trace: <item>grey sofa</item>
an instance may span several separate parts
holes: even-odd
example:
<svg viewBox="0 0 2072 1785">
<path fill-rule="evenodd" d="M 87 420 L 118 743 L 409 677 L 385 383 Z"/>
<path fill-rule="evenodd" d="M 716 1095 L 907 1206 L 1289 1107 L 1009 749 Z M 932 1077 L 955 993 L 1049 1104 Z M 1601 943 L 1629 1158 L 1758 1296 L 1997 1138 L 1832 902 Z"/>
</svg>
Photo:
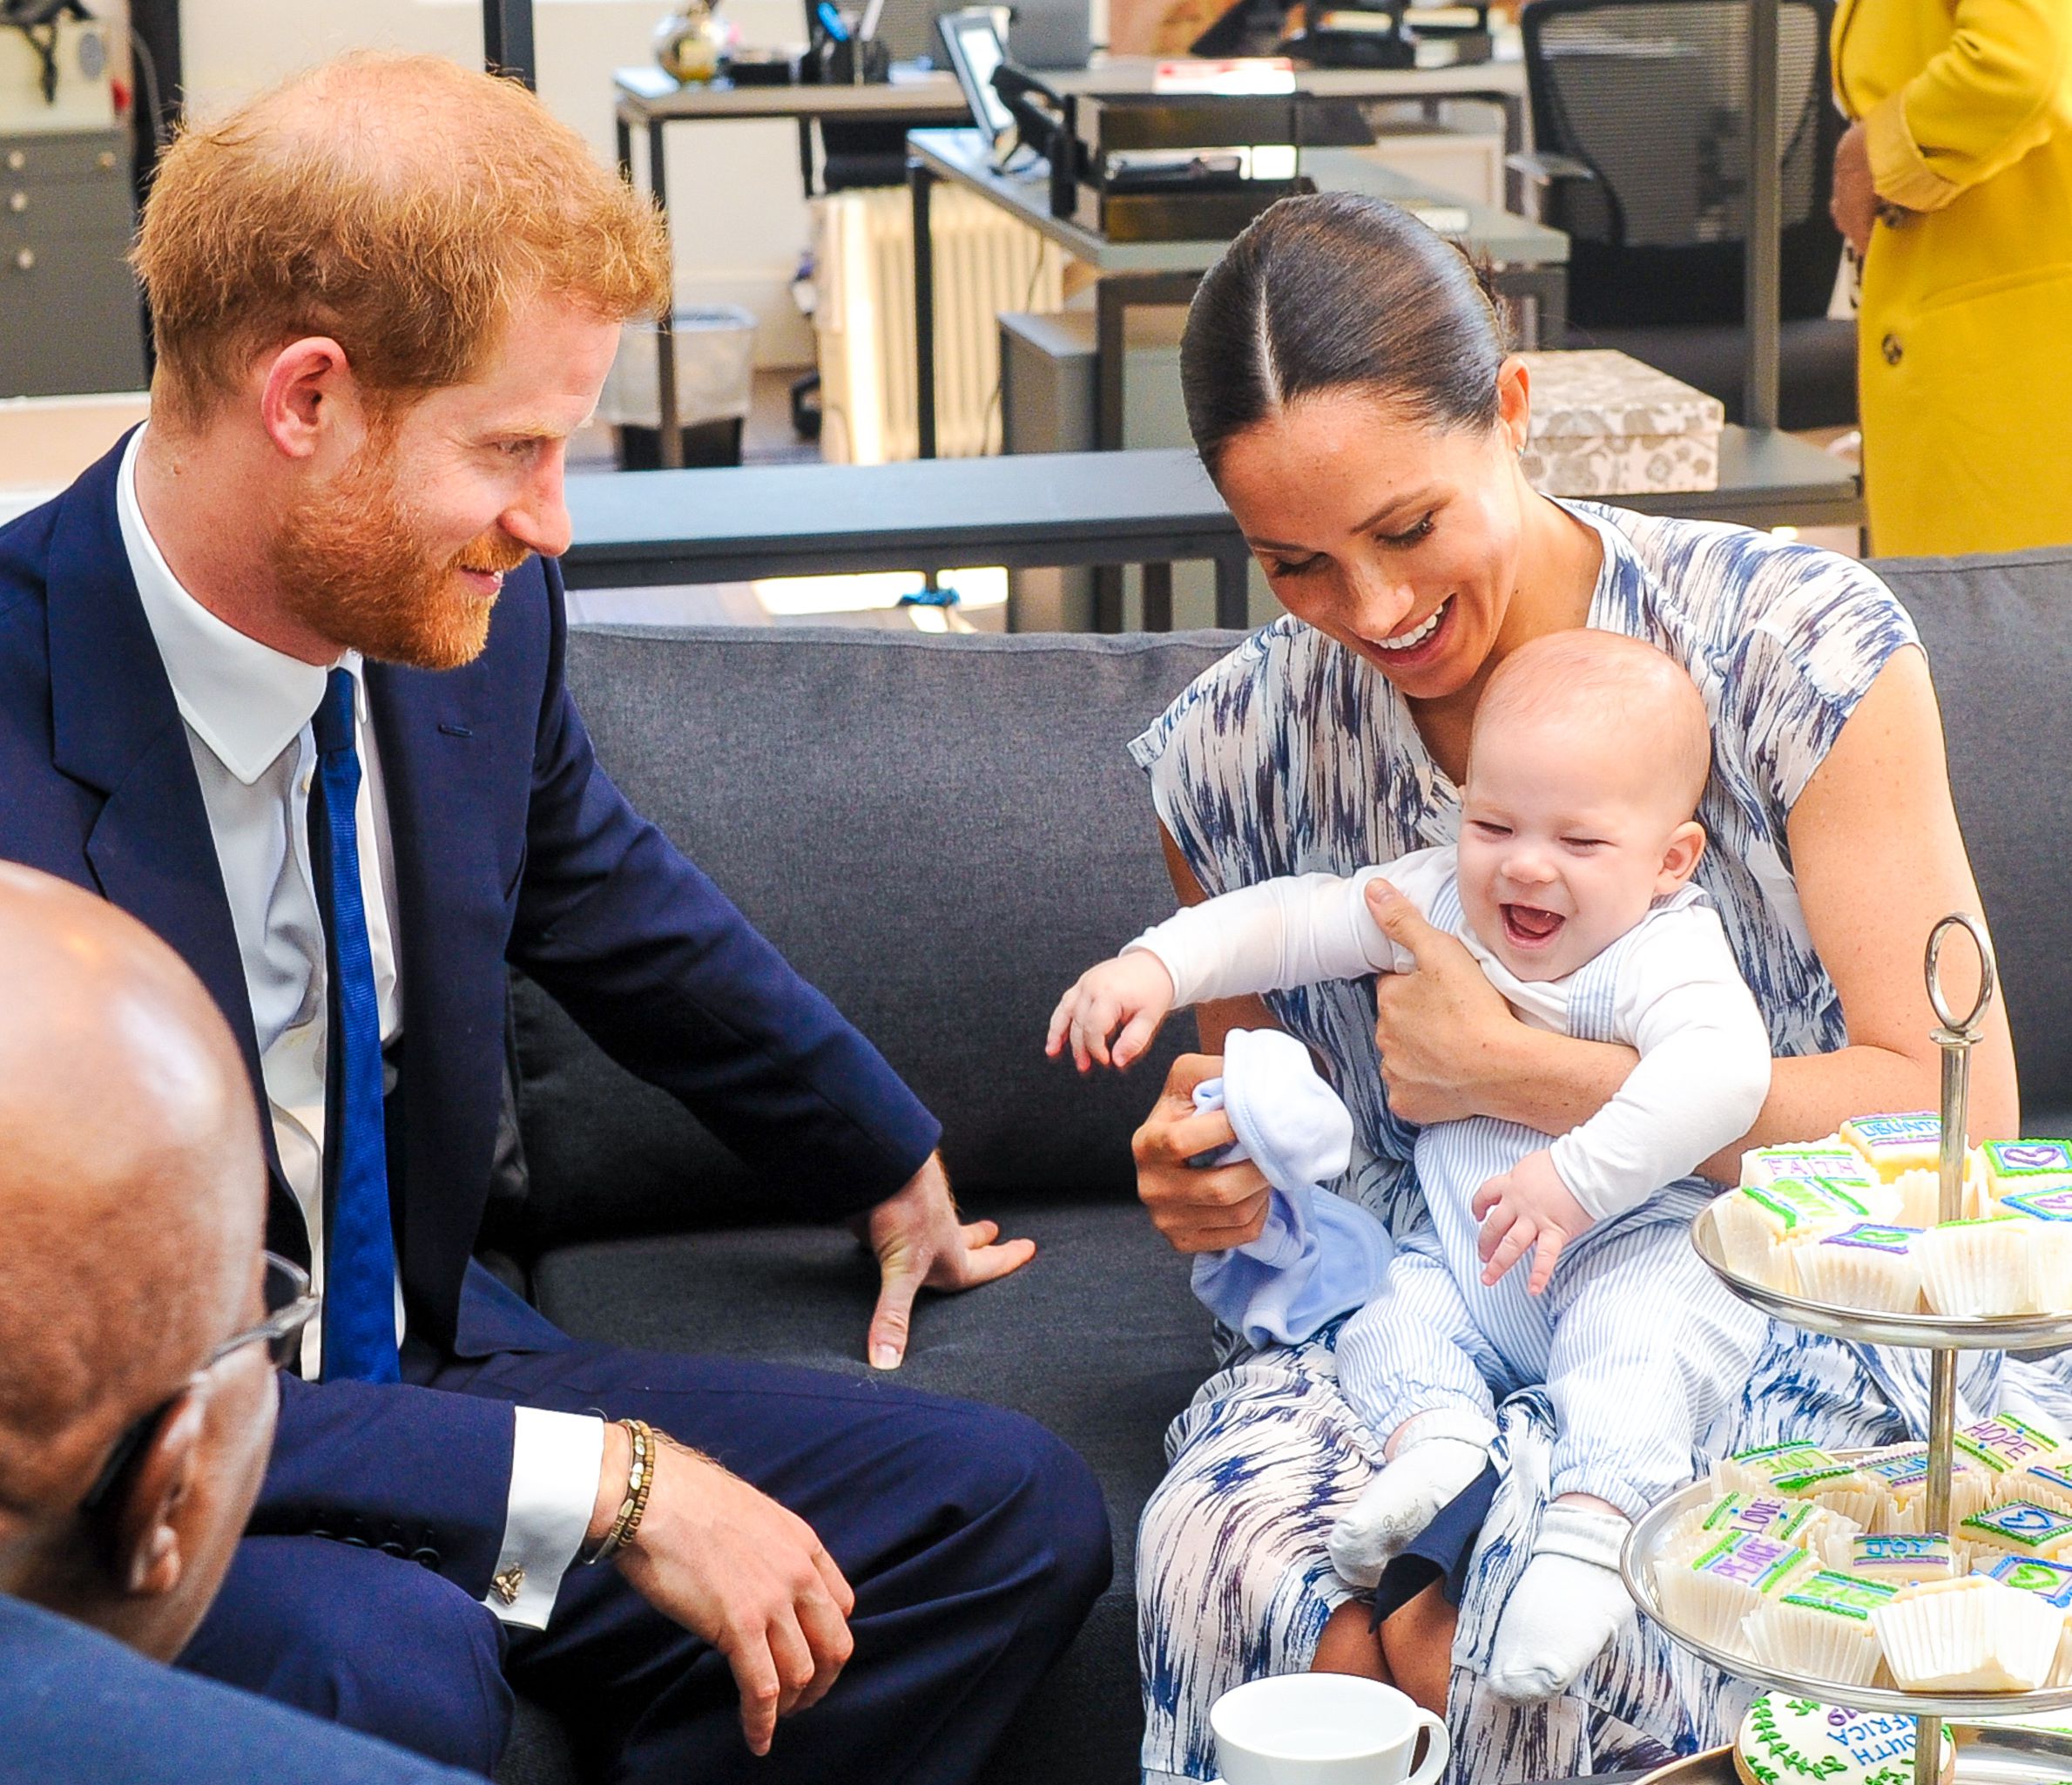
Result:
<svg viewBox="0 0 2072 1785">
<path fill-rule="evenodd" d="M 1134 1203 L 1128 1142 L 1187 1026 L 1130 1075 L 1083 1080 L 1040 1053 L 1044 1018 L 1065 982 L 1171 904 L 1144 785 L 1122 745 L 1232 641 L 1231 635 L 923 639 L 869 631 L 738 630 L 575 634 L 569 673 L 605 763 L 622 785 L 879 1044 L 944 1120 L 949 1170 L 969 1209 L 1036 1236 L 1043 1250 L 1026 1271 L 970 1296 L 923 1302 L 901 1382 L 1023 1409 L 1076 1444 L 1102 1478 L 1114 1521 L 1117 1577 L 1075 1645 L 1001 1744 L 988 1785 L 1123 1785 L 1134 1775 L 1138 1734 L 1131 1569 L 1136 1518 L 1162 1467 L 1162 1430 L 1211 1363 L 1208 1323 L 1187 1291 L 1186 1271 Z M 784 1187 L 759 1185 L 676 1105 L 611 1065 L 535 987 L 518 984 L 513 1004 L 524 1188 L 495 1212 L 489 1243 L 570 1333 L 626 1344 L 752 1355 L 858 1374 L 874 1276 L 846 1233 L 784 1223 Z M 1921 620 L 1943 695 L 1957 796 L 2002 955 L 2034 1132 L 2072 1134 L 2072 916 L 2052 847 L 2072 834 L 2064 767 L 2072 740 L 2072 552 L 1884 567 Z M 526 1705 L 501 1777 L 515 1783 L 582 1776 L 579 1711 Z"/>
</svg>

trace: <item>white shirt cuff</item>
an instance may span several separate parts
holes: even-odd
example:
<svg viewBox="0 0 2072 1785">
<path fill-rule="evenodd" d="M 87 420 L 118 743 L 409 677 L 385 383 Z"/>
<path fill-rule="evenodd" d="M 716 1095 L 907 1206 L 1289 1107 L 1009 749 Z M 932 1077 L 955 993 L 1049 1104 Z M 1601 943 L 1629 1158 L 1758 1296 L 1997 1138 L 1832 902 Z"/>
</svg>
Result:
<svg viewBox="0 0 2072 1785">
<path fill-rule="evenodd" d="M 563 1579 L 583 1544 L 595 1506 L 604 1450 L 604 1422 L 599 1418 L 520 1406 L 515 1409 L 514 1449 L 505 1527 L 492 1587 L 482 1602 L 504 1624 L 545 1630 Z"/>
</svg>

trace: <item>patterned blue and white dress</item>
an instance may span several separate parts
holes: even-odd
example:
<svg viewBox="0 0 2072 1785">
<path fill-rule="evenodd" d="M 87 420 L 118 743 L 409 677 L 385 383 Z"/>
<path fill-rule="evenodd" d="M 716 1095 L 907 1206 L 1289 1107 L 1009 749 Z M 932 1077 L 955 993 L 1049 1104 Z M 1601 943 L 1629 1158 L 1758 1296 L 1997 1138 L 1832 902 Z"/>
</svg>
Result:
<svg viewBox="0 0 2072 1785">
<path fill-rule="evenodd" d="M 1791 870 L 1786 816 L 1886 659 L 1918 640 L 1906 612 L 1876 577 L 1852 560 L 1741 529 L 1570 504 L 1603 536 L 1603 558 L 1587 624 L 1649 639 L 1686 666 L 1708 704 L 1715 764 L 1697 813 L 1711 840 L 1698 872 L 1782 1057 L 1832 1051 L 1847 1041 L 1840 1000 L 1812 946 Z M 1167 1435 L 1170 1471 L 1143 1514 L 1137 1564 L 1147 1782 L 1214 1776 L 1208 1707 L 1240 1680 L 1306 1668 L 1328 1613 L 1353 1594 L 1334 1575 L 1324 1544 L 1332 1520 L 1364 1489 L 1380 1458 L 1336 1383 L 1333 1326 L 1299 1347 L 1232 1348 Z M 1211 894 L 1275 876 L 1337 873 L 1457 840 L 1458 789 L 1428 755 L 1402 697 L 1375 668 L 1306 625 L 1286 618 L 1263 629 L 1204 674 L 1130 747 L 1150 777 L 1157 815 Z M 1731 1739 L 1751 1690 L 1694 1660 L 1647 1624 L 1629 1629 L 1561 1700 L 1521 1707 L 1498 1699 L 1482 1684 L 1498 1614 L 1523 1570 L 1546 1499 L 1555 1426 L 1543 1388 L 1506 1402 L 1495 1456 L 1503 1479 L 1470 1567 L 1453 1657 L 1451 1780 L 1492 1785 L 1643 1765 Z M 1926 1428 L 1926 1383 L 1920 1358 L 1773 1327 L 1727 1435 L 1735 1449 L 1796 1435 L 1835 1446 L 1888 1443 Z M 1360 1137 L 1345 1192 L 1403 1234 L 1421 1208 L 1410 1129 L 1390 1113 L 1380 1085 L 1372 978 L 1269 994 L 1275 1019 L 1330 1060 Z M 2072 1429 L 2072 1389 L 2051 1367 L 1968 1353 L 1961 1396 L 1978 1416 L 2007 1405 Z"/>
</svg>

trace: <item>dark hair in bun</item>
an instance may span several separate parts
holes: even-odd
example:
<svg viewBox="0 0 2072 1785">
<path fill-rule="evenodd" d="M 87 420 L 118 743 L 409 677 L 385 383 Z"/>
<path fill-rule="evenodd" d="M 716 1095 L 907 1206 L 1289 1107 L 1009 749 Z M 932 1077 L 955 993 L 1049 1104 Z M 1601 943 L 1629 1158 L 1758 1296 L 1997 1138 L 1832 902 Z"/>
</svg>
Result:
<svg viewBox="0 0 2072 1785">
<path fill-rule="evenodd" d="M 1228 441 L 1301 397 L 1339 389 L 1362 389 L 1402 405 L 1415 417 L 1441 427 L 1494 426 L 1498 412 L 1498 375 L 1508 345 L 1506 326 L 1475 268 L 1461 251 L 1400 206 L 1346 193 L 1284 199 L 1252 221 L 1205 276 L 1191 303 L 1181 346 L 1181 377 L 1188 421 L 1198 452 L 1212 475 Z"/>
</svg>

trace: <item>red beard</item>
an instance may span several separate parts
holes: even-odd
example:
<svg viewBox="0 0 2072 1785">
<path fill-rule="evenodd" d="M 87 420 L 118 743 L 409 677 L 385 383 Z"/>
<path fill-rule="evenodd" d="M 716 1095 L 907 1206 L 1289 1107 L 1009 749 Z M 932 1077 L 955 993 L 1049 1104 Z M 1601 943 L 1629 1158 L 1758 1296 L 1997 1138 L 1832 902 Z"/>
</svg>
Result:
<svg viewBox="0 0 2072 1785">
<path fill-rule="evenodd" d="M 387 441 L 372 437 L 345 471 L 291 509 L 270 552 L 276 585 L 289 612 L 323 637 L 371 659 L 430 670 L 449 670 L 472 661 L 485 647 L 495 598 L 468 587 L 460 571 L 503 572 L 518 568 L 531 553 L 497 528 L 488 530 L 456 554 L 440 554 L 420 538 L 388 464 Z"/>
</svg>

